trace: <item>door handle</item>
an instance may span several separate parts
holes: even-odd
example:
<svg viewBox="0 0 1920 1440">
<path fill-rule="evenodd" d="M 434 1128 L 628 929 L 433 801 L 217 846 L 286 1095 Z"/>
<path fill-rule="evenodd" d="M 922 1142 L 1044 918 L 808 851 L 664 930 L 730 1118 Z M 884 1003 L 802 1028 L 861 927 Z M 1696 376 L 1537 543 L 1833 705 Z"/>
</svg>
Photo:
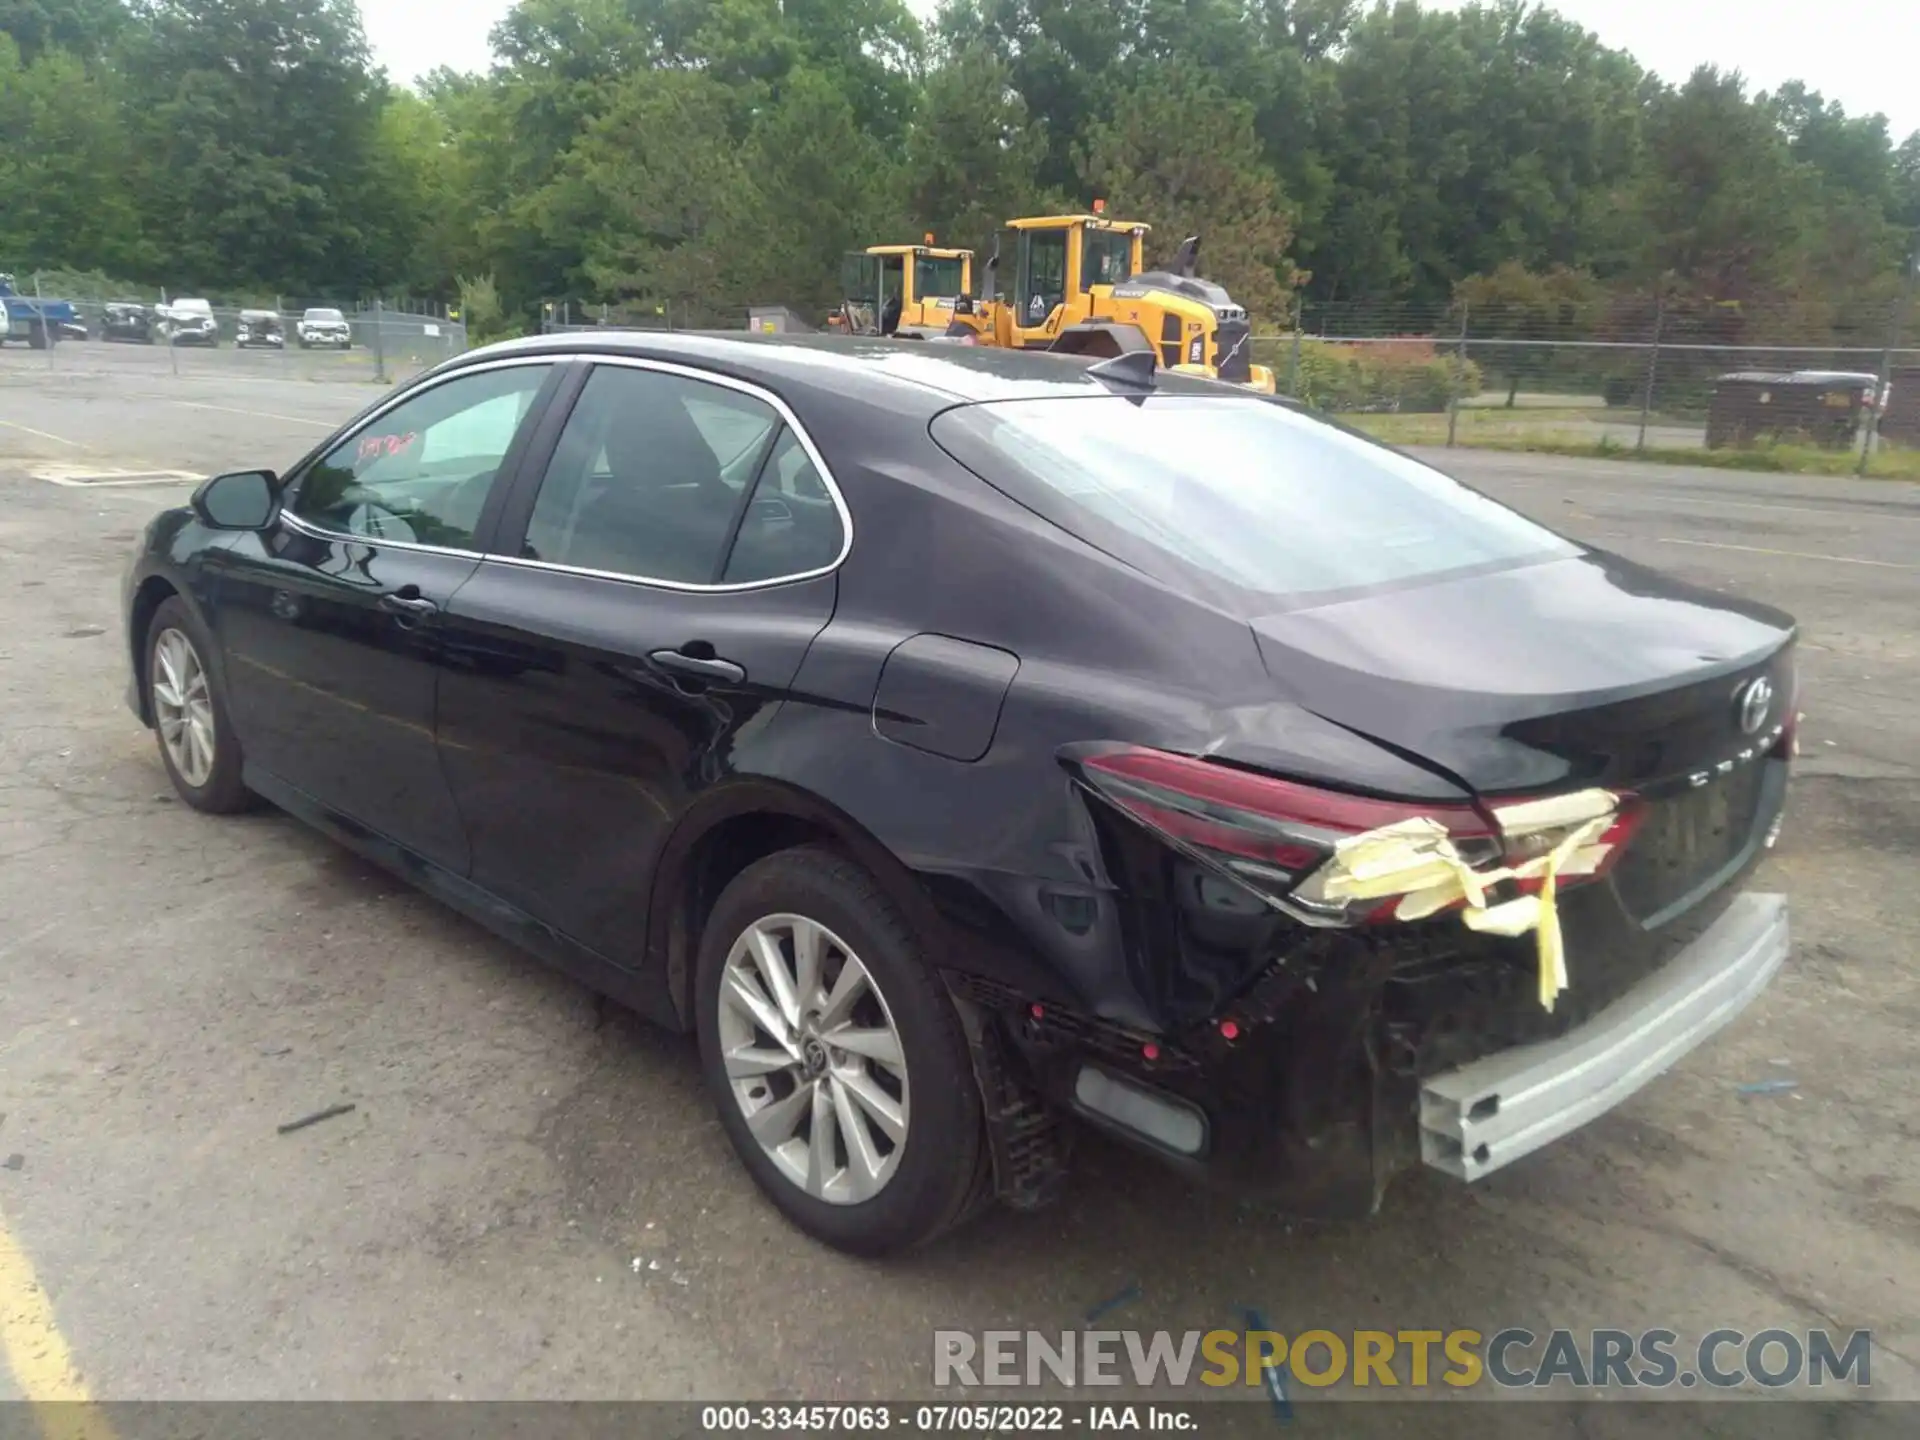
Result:
<svg viewBox="0 0 1920 1440">
<path fill-rule="evenodd" d="M 399 590 L 381 596 L 378 603 L 382 609 L 404 620 L 423 620 L 437 613 L 439 609 L 437 603 L 421 595 L 416 586 L 406 586 Z"/>
<path fill-rule="evenodd" d="M 675 674 L 712 682 L 737 684 L 745 680 L 747 671 L 741 666 L 725 659 L 696 657 L 679 650 L 666 649 L 652 652 L 648 658 L 657 666 Z"/>
</svg>

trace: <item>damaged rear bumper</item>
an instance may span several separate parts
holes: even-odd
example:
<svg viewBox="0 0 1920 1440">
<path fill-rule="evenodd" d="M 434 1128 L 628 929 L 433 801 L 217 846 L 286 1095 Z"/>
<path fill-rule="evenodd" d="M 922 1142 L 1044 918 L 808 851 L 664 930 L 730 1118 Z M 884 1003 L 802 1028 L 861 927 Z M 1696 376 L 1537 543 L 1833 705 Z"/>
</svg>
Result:
<svg viewBox="0 0 1920 1440">
<path fill-rule="evenodd" d="M 1788 948 L 1787 903 L 1781 894 L 1746 894 L 1735 899 L 1723 915 L 1667 964 L 1582 1025 L 1556 1039 L 1504 1051 L 1422 1081 L 1419 1096 L 1420 1152 L 1424 1164 L 1468 1181 L 1487 1175 L 1585 1124 L 1622 1102 L 1730 1021 L 1760 993 L 1784 961 Z"/>
</svg>

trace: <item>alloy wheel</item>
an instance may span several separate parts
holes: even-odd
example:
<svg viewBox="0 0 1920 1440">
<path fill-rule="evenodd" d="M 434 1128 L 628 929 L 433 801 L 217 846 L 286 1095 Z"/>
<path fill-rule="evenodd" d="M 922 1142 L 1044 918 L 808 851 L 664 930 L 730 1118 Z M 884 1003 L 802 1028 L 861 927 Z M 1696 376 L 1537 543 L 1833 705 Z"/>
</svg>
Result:
<svg viewBox="0 0 1920 1440">
<path fill-rule="evenodd" d="M 730 1088 L 754 1139 L 784 1177 L 807 1194 L 831 1204 L 852 1205 L 871 1199 L 892 1180 L 904 1151 L 909 1123 L 908 1075 L 900 1034 L 879 987 L 854 952 L 830 930 L 802 916 L 781 913 L 756 921 L 735 940 L 722 972 L 717 1018 L 721 1055 Z"/>
<path fill-rule="evenodd" d="M 208 676 L 192 642 L 180 629 L 168 628 L 156 638 L 153 653 L 151 688 L 154 714 L 167 755 L 181 779 L 194 790 L 204 787 L 212 776 L 216 758 L 216 731 Z"/>
</svg>

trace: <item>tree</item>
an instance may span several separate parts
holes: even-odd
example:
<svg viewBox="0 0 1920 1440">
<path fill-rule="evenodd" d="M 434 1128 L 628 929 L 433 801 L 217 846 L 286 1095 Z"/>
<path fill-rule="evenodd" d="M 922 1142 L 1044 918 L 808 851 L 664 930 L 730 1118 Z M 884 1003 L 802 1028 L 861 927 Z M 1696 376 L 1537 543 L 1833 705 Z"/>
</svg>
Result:
<svg viewBox="0 0 1920 1440">
<path fill-rule="evenodd" d="M 1605 291 L 1588 273 L 1557 266 L 1539 274 L 1510 259 L 1487 274 L 1467 277 L 1455 287 L 1455 305 L 1464 306 L 1471 333 L 1475 336 L 1534 342 L 1583 338 L 1591 334 L 1604 313 Z M 1482 362 L 1508 378 L 1507 408 L 1514 408 L 1523 377 L 1543 381 L 1557 370 L 1578 369 L 1581 359 L 1543 346 L 1514 344 L 1477 348 Z"/>
<path fill-rule="evenodd" d="M 949 55 L 928 78 L 923 101 L 907 147 L 907 181 L 910 213 L 919 228 L 931 228 L 943 243 L 985 251 L 1002 222 L 1029 208 L 1038 190 L 1037 172 L 1047 146 L 1043 128 L 1032 121 L 1005 62 L 982 45 L 971 45 Z"/>
<path fill-rule="evenodd" d="M 47 51 L 60 49 L 90 64 L 103 56 L 123 31 L 128 17 L 123 0 L 0 0 L 0 32 L 12 37 L 24 61 L 30 63 Z"/>
<path fill-rule="evenodd" d="M 1005 217 L 1086 206 L 1096 191 L 1160 224 L 1162 254 L 1190 228 L 1205 233 L 1205 267 L 1270 319 L 1296 284 L 1319 300 L 1364 300 L 1440 320 L 1459 286 L 1582 271 L 1613 290 L 1609 324 L 1650 321 L 1655 288 L 1703 339 L 1770 339 L 1785 333 L 1878 337 L 1920 209 L 1920 135 L 1896 146 L 1886 127 L 1792 81 L 1754 98 L 1738 77 L 1707 69 L 1675 88 L 1532 0 L 943 0 L 929 47 L 922 0 L 519 0 L 492 33 L 497 62 L 483 75 L 433 74 L 408 93 L 372 68 L 353 0 L 0 0 L 0 32 L 14 44 L 3 72 L 0 239 L 12 264 L 97 265 L 171 287 L 335 293 L 397 285 L 451 295 L 457 275 L 492 277 L 504 314 L 670 287 L 679 314 L 699 303 L 721 320 L 753 300 L 830 300 L 840 248 L 923 233 L 981 248 Z"/>
<path fill-rule="evenodd" d="M 754 118 L 745 162 L 757 183 L 762 207 L 759 228 L 741 234 L 740 281 L 746 288 L 732 295 L 734 305 L 778 302 L 821 315 L 838 299 L 841 255 L 906 227 L 901 161 L 861 126 L 834 73 L 808 68 L 792 72 Z"/>
<path fill-rule="evenodd" d="M 162 257 L 172 282 L 203 289 L 261 287 L 314 293 L 326 289 L 364 289 L 376 282 L 374 223 L 369 213 L 370 165 L 385 97 L 384 82 L 373 73 L 354 0 L 140 0 L 124 63 L 145 213 L 163 221 Z"/>
<path fill-rule="evenodd" d="M 49 49 L 27 65 L 11 37 L 0 34 L 0 181 L 0 253 L 9 268 L 60 267 L 121 273 L 144 269 L 150 258 L 142 245 L 139 218 L 127 191 L 128 146 L 114 74 L 89 69 L 73 55 Z"/>
<path fill-rule="evenodd" d="M 765 223 L 758 188 L 732 131 L 733 98 L 727 87 L 699 73 L 646 70 L 628 76 L 571 155 L 563 178 L 550 193 L 555 202 L 549 223 L 586 234 L 584 276 L 598 293 L 614 298 L 687 303 L 694 297 L 717 301 L 740 292 L 748 263 L 741 236 L 758 235 Z M 648 144 L 649 136 L 672 134 L 673 145 Z"/>
<path fill-rule="evenodd" d="M 1333 68 L 1333 89 L 1317 127 L 1332 180 L 1332 199 L 1304 257 L 1318 294 L 1327 298 L 1403 296 L 1439 306 L 1459 279 L 1515 258 L 1532 267 L 1594 264 L 1606 258 L 1615 189 L 1635 168 L 1646 79 L 1630 58 L 1603 46 L 1592 34 L 1548 11 L 1511 0 L 1441 12 L 1405 0 L 1375 9 L 1354 25 Z"/>
<path fill-rule="evenodd" d="M 379 115 L 368 164 L 370 266 L 379 282 L 424 295 L 452 293 L 462 258 L 461 229 L 467 221 L 456 201 L 451 159 L 451 138 L 444 113 L 422 97 L 406 89 L 389 93 Z"/>
<path fill-rule="evenodd" d="M 1889 218 L 1904 230 L 1920 232 L 1920 130 L 1904 142 L 1892 159 L 1894 173 L 1890 183 Z"/>
<path fill-rule="evenodd" d="M 1796 268 L 1815 189 L 1810 172 L 1796 165 L 1774 118 L 1748 98 L 1741 77 L 1702 65 L 1678 91 L 1661 93 L 1650 108 L 1646 124 L 1646 162 L 1638 181 L 1632 219 L 1644 237 L 1638 268 L 1644 276 L 1672 275 L 1697 296 L 1721 302 L 1745 301 L 1775 291 Z"/>
<path fill-rule="evenodd" d="M 1042 188 L 1072 192 L 1081 180 L 1075 147 L 1083 145 L 1093 126 L 1112 112 L 1110 93 L 1122 79 L 1122 63 L 1138 50 L 1138 0 L 1104 4 L 1097 0 L 953 0 L 942 10 L 937 28 L 957 54 L 974 45 L 985 46 L 1007 66 L 1012 85 L 1047 140 L 1037 177 Z"/>
<path fill-rule="evenodd" d="M 1106 197 L 1114 214 L 1154 224 L 1165 248 L 1187 235 L 1201 235 L 1206 271 L 1255 316 L 1272 323 L 1289 313 L 1294 276 L 1287 252 L 1292 233 L 1278 179 L 1266 164 L 1254 133 L 1252 107 L 1216 90 L 1204 76 L 1185 66 L 1170 66 L 1143 79 L 1120 97 L 1113 119 L 1092 129 L 1081 161 L 1084 187 Z"/>
</svg>

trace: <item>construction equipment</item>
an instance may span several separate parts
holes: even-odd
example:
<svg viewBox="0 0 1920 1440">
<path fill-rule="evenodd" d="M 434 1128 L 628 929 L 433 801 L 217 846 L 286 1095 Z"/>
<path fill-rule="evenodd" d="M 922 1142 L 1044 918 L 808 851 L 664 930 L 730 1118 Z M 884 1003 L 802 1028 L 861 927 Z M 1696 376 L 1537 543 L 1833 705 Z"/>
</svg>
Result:
<svg viewBox="0 0 1920 1440">
<path fill-rule="evenodd" d="M 832 325 L 846 333 L 928 338 L 945 335 L 958 302 L 969 295 L 973 281 L 973 251 L 936 247 L 930 234 L 923 245 L 878 245 L 846 255 L 843 266 L 842 306 Z"/>
<path fill-rule="evenodd" d="M 1272 369 L 1251 363 L 1251 323 L 1245 308 L 1235 304 L 1221 285 L 1196 277 L 1199 237 L 1185 239 L 1167 271 L 1144 270 L 1145 224 L 1110 219 L 1097 199 L 1092 213 L 1016 219 L 1008 223 L 1017 274 L 1010 298 L 994 289 L 1001 248 L 985 263 L 979 294 L 956 307 L 945 338 L 973 343 L 1111 358 L 1149 351 L 1160 366 L 1231 382 L 1271 394 L 1277 389 Z"/>
</svg>

